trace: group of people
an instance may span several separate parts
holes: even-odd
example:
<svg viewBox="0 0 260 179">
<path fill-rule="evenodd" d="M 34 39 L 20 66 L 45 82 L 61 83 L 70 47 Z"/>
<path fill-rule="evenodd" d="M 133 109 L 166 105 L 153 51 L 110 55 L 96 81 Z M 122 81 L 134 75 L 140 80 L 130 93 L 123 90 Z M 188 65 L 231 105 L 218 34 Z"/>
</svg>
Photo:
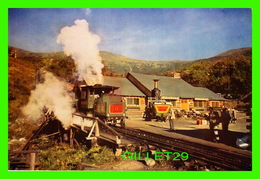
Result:
<svg viewBox="0 0 260 179">
<path fill-rule="evenodd" d="M 236 121 L 236 114 L 234 110 L 230 110 L 230 111 L 226 108 L 221 109 L 223 110 L 219 110 L 217 111 L 212 109 L 214 108 L 210 107 L 209 108 L 209 113 L 208 118 L 211 135 L 213 141 L 215 142 L 219 142 L 220 138 L 219 133 L 218 127 L 219 129 L 219 124 L 222 123 L 223 139 L 224 142 L 229 143 L 228 127 L 230 122 L 232 121 Z"/>
<path fill-rule="evenodd" d="M 215 110 L 211 107 L 209 107 L 209 113 L 207 119 L 209 122 L 210 134 L 212 141 L 217 142 L 221 141 L 220 140 L 219 129 L 219 124 L 222 123 L 222 138 L 223 142 L 228 143 L 230 143 L 229 139 L 228 128 L 230 123 L 235 123 L 236 121 L 236 113 L 234 109 L 221 108 L 223 109 L 221 110 Z M 171 108 L 171 115 L 169 119 L 170 129 L 170 131 L 174 131 L 174 124 L 175 114 L 173 108 Z"/>
</svg>

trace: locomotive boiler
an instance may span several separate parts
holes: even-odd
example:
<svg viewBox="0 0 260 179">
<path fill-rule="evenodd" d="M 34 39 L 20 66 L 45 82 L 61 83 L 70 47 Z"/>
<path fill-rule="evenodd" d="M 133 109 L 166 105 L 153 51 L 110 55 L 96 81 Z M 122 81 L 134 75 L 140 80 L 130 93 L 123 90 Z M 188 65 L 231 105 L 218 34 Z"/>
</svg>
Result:
<svg viewBox="0 0 260 179">
<path fill-rule="evenodd" d="M 171 116 L 172 108 L 172 104 L 161 99 L 161 92 L 158 87 L 158 81 L 160 80 L 154 79 L 154 88 L 151 92 L 151 97 L 147 97 L 147 104 L 145 109 L 144 116 L 145 120 L 150 120 L 155 119 L 158 121 L 162 121 L 166 122 Z"/>
<path fill-rule="evenodd" d="M 123 102 L 121 96 L 114 94 L 114 91 L 120 87 L 104 85 L 97 84 L 93 86 L 86 85 L 85 83 L 80 82 L 75 85 L 75 89 L 74 89 L 76 96 L 76 107 L 77 111 L 85 114 L 88 116 L 97 117 L 103 121 L 104 123 L 114 125 L 118 124 L 122 126 L 120 127 L 125 127 L 125 116 L 126 118 L 125 109 L 125 102 Z"/>
</svg>

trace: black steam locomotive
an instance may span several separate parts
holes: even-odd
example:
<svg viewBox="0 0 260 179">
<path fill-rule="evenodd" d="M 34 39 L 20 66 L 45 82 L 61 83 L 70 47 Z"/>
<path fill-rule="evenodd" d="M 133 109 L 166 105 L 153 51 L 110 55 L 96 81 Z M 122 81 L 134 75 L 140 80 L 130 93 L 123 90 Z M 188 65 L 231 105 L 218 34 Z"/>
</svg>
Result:
<svg viewBox="0 0 260 179">
<path fill-rule="evenodd" d="M 151 92 L 151 97 L 148 97 L 147 104 L 145 109 L 144 116 L 145 120 L 149 121 L 153 119 L 156 119 L 156 121 L 162 121 L 166 122 L 167 120 L 171 118 L 172 108 L 172 104 L 161 99 L 161 92 L 158 88 L 158 80 L 155 79 L 154 82 L 154 88 Z"/>
<path fill-rule="evenodd" d="M 79 83 L 75 84 L 74 90 L 76 97 L 76 107 L 78 112 L 81 112 L 87 115 L 90 115 L 94 117 L 97 117 L 103 121 L 104 123 L 114 125 L 119 124 L 122 126 L 120 127 L 125 127 L 125 116 L 126 118 L 125 110 L 126 112 L 125 102 L 123 102 L 121 96 L 114 94 L 114 91 L 120 87 L 104 85 L 97 84 L 93 86 L 89 86 L 85 84 L 87 83 L 77 82 Z"/>
</svg>

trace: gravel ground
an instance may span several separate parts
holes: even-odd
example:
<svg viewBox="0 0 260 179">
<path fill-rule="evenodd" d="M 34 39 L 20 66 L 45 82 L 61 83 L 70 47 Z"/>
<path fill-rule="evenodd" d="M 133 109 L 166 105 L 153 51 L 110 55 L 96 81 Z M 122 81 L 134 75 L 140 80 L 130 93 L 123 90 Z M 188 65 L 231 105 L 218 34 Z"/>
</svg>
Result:
<svg viewBox="0 0 260 179">
<path fill-rule="evenodd" d="M 176 133 L 208 141 L 212 141 L 211 140 L 209 132 L 209 126 L 206 122 L 206 120 L 204 125 L 198 125 L 196 120 L 192 119 L 183 118 L 181 119 L 176 119 L 174 122 L 174 129 L 175 129 L 174 133 Z M 130 128 L 145 129 L 143 130 L 153 131 L 157 133 L 164 132 L 169 132 L 169 122 L 167 122 L 146 121 L 142 118 L 132 118 L 134 119 L 130 119 L 126 120 L 126 126 Z M 249 117 L 244 114 L 246 113 L 237 113 L 237 118 L 238 118 L 236 123 L 231 123 L 229 126 L 229 136 L 230 142 L 226 143 L 228 145 L 236 147 L 235 141 L 236 143 L 237 138 L 240 138 L 246 135 L 250 131 L 245 127 L 250 124 L 245 120 Z M 219 127 L 219 131 L 221 139 L 220 143 L 224 143 L 224 139 L 227 136 L 223 136 L 222 131 L 222 126 L 220 123 Z"/>
</svg>

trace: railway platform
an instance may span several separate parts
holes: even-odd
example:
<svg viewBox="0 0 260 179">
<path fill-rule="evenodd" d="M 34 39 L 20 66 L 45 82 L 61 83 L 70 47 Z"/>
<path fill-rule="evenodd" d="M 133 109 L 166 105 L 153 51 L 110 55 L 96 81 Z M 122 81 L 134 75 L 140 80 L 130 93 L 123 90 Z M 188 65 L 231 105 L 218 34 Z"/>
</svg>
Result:
<svg viewBox="0 0 260 179">
<path fill-rule="evenodd" d="M 222 128 L 221 123 L 219 130 L 221 139 L 219 143 L 214 143 L 216 142 L 211 141 L 210 135 L 209 126 L 205 124 L 203 125 L 198 125 L 196 120 L 178 119 L 174 121 L 174 131 L 169 131 L 169 122 L 146 121 L 142 118 L 138 118 L 126 120 L 126 124 L 127 128 L 132 129 L 138 129 L 144 131 L 151 132 L 157 134 L 163 135 L 168 137 L 172 137 L 174 139 L 179 139 L 200 144 L 206 145 L 210 147 L 218 148 L 219 150 L 228 151 L 239 154 L 247 156 L 252 156 L 251 150 L 245 150 L 241 149 L 236 146 L 236 142 L 237 138 L 240 138 L 246 135 L 248 131 L 246 128 L 247 123 L 246 122 L 246 118 L 241 115 L 236 124 L 230 124 L 229 129 L 229 142 L 227 143 L 223 141 L 224 136 L 222 136 Z"/>
</svg>

